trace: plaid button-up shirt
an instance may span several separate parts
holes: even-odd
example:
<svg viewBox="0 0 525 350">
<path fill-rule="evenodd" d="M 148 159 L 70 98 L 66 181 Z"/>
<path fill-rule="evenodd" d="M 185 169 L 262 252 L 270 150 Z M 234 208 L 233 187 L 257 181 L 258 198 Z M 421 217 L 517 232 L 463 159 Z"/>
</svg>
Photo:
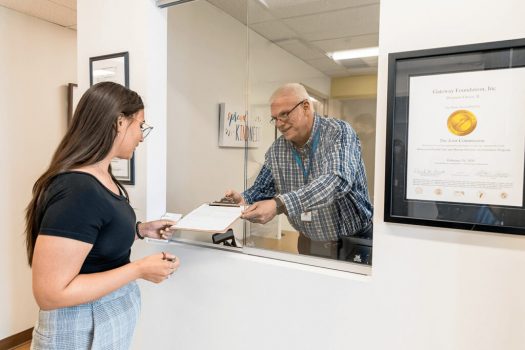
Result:
<svg viewBox="0 0 525 350">
<path fill-rule="evenodd" d="M 337 119 L 322 117 L 315 115 L 312 132 L 309 139 L 302 149 L 297 148 L 282 136 L 277 139 L 266 153 L 265 162 L 253 185 L 242 194 L 246 202 L 250 203 L 274 197 L 280 194 L 286 207 L 289 220 L 293 227 L 313 240 L 337 240 L 341 236 L 355 235 L 372 221 L 373 208 L 369 200 L 366 176 L 362 159 L 360 142 L 355 132 L 348 123 Z M 300 156 L 305 169 L 310 171 L 306 180 L 302 169 L 294 157 L 294 149 Z M 301 221 L 301 213 L 311 212 L 311 221 Z M 319 142 L 313 151 L 314 136 L 319 131 Z"/>
</svg>

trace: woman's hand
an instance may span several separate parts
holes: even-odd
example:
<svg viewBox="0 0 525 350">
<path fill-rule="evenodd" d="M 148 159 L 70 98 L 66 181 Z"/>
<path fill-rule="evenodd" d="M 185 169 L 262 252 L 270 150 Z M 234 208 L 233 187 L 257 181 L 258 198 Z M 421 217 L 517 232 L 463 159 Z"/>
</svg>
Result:
<svg viewBox="0 0 525 350">
<path fill-rule="evenodd" d="M 177 269 L 179 265 L 179 259 L 175 256 L 171 254 L 162 252 L 157 254 L 152 255 L 133 262 L 137 266 L 139 273 L 140 278 L 156 283 L 160 283 L 170 277 Z"/>
<path fill-rule="evenodd" d="M 142 236 L 151 238 L 160 239 L 169 239 L 173 234 L 174 230 L 169 227 L 175 225 L 176 221 L 166 220 L 156 220 L 154 221 L 140 223 L 138 227 L 139 232 Z"/>
</svg>

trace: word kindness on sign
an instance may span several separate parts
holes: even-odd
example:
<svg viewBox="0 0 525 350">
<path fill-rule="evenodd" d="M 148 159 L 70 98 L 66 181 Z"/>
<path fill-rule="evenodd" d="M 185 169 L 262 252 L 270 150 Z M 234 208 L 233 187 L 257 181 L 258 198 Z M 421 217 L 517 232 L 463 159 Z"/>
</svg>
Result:
<svg viewBox="0 0 525 350">
<path fill-rule="evenodd" d="M 256 116 L 249 117 L 245 111 L 240 109 L 231 108 L 224 103 L 219 104 L 219 121 L 220 125 L 219 132 L 219 146 L 224 147 L 258 147 L 261 141 L 261 118 Z"/>
</svg>

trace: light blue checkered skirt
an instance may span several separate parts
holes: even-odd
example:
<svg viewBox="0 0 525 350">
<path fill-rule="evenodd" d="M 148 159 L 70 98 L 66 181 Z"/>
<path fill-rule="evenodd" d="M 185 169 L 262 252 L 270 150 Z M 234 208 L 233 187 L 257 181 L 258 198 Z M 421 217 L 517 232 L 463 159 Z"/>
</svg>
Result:
<svg viewBox="0 0 525 350">
<path fill-rule="evenodd" d="M 85 349 L 106 350 L 129 349 L 131 342 L 136 322 L 140 312 L 140 291 L 136 282 L 132 282 L 101 298 L 89 303 L 47 311 L 40 311 L 38 321 L 34 329 L 31 349 L 38 350 L 50 349 L 57 350 L 81 350 Z"/>
</svg>

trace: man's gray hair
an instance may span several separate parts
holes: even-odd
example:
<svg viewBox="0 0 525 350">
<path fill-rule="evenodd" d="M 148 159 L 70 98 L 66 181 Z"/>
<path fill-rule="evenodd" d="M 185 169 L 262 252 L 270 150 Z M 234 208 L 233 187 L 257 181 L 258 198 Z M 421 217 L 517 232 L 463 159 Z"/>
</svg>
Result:
<svg viewBox="0 0 525 350">
<path fill-rule="evenodd" d="M 298 100 L 302 100 L 309 99 L 309 96 L 304 86 L 298 83 L 287 83 L 277 88 L 271 96 L 269 101 L 271 105 L 279 96 L 289 95 L 297 97 Z"/>
</svg>

